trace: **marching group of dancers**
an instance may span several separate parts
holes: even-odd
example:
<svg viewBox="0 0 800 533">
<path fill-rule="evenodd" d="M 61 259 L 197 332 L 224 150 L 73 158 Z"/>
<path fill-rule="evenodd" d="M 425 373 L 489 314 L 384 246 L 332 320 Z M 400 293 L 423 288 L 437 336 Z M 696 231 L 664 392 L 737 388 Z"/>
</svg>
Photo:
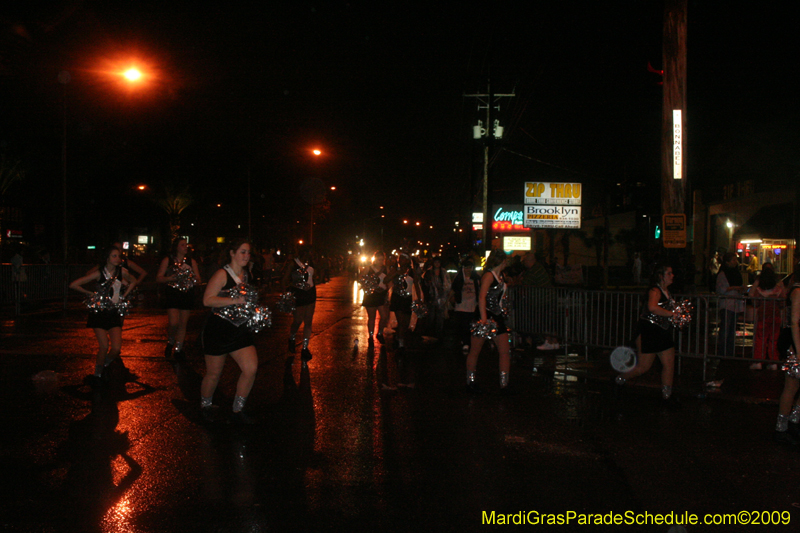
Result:
<svg viewBox="0 0 800 533">
<path fill-rule="evenodd" d="M 476 379 L 477 362 L 485 341 L 494 339 L 499 357 L 499 383 L 501 395 L 508 393 L 510 365 L 509 329 L 506 324 L 506 284 L 503 277 L 509 258 L 502 250 L 492 250 L 479 277 L 474 273 L 472 263 L 465 260 L 452 284 L 435 259 L 432 268 L 424 271 L 409 252 L 401 250 L 388 260 L 384 252 L 375 252 L 371 262 L 359 274 L 359 282 L 364 290 L 362 305 L 367 310 L 369 342 L 385 343 L 384 335 L 392 312 L 397 320 L 392 332 L 396 341 L 396 353 L 401 357 L 407 344 L 413 313 L 421 317 L 448 300 L 453 300 L 459 329 L 466 351 L 466 390 L 470 393 L 480 392 Z M 234 420 L 245 423 L 253 422 L 242 410 L 254 384 L 258 363 L 252 332 L 246 320 L 234 320 L 227 310 L 246 304 L 246 296 L 236 288 L 248 285 L 251 245 L 246 239 L 229 243 L 225 251 L 227 263 L 210 277 L 203 296 L 203 305 L 212 311 L 201 334 L 206 370 L 201 387 L 200 404 L 204 418 L 215 418 L 212 400 L 228 354 L 240 368 L 233 408 Z M 103 263 L 70 284 L 71 288 L 91 297 L 103 292 L 109 305 L 94 305 L 100 300 L 90 297 L 88 327 L 93 329 L 99 342 L 94 374 L 90 379 L 100 385 L 104 370 L 120 355 L 123 314 L 117 307 L 144 278 L 147 272 L 124 258 L 120 245 L 116 243 L 107 250 Z M 616 377 L 620 385 L 648 371 L 657 356 L 661 361 L 662 398 L 674 407 L 673 387 L 675 354 L 671 321 L 679 315 L 669 291 L 674 274 L 668 265 L 654 270 L 639 326 L 637 341 L 638 358 L 635 367 Z M 162 260 L 156 278 L 157 282 L 165 284 L 163 304 L 168 314 L 168 340 L 164 355 L 182 361 L 187 322 L 195 303 L 191 288 L 202 282 L 198 263 L 189 257 L 187 240 L 180 238 L 174 242 L 169 255 Z M 314 270 L 310 250 L 304 246 L 284 269 L 283 284 L 291 294 L 292 321 L 288 343 L 289 353 L 296 353 L 296 334 L 303 325 L 301 360 L 305 367 L 312 358 L 309 348 L 316 301 Z M 786 375 L 776 427 L 776 440 L 800 445 L 800 366 L 794 349 L 783 369 Z M 788 301 L 793 346 L 800 346 L 800 290 L 800 282 L 789 291 Z M 383 384 L 385 389 L 415 385 L 411 382 Z M 98 286 L 95 293 L 82 287 L 93 282 Z"/>
<path fill-rule="evenodd" d="M 233 421 L 252 424 L 252 420 L 242 411 L 254 383 L 258 364 L 253 335 L 252 321 L 236 312 L 248 304 L 246 291 L 254 289 L 248 284 L 251 259 L 251 244 L 246 240 L 237 240 L 230 243 L 225 249 L 224 265 L 210 277 L 203 295 L 203 305 L 212 311 L 201 333 L 206 370 L 201 386 L 200 406 L 203 417 L 209 421 L 217 418 L 212 400 L 228 354 L 240 368 L 232 410 Z M 99 342 L 94 374 L 88 378 L 93 386 L 102 386 L 104 371 L 120 356 L 124 302 L 147 273 L 130 260 L 125 260 L 118 242 L 105 252 L 102 264 L 70 283 L 70 288 L 88 296 L 87 303 L 90 309 L 87 327 L 92 328 Z M 169 255 L 162 260 L 156 278 L 157 282 L 165 284 L 162 306 L 168 311 L 168 340 L 164 355 L 182 362 L 187 323 L 194 304 L 193 288 L 203 282 L 197 262 L 188 256 L 189 248 L 186 239 L 180 238 L 174 241 Z M 304 366 L 312 357 L 308 347 L 316 298 L 316 289 L 308 250 L 302 250 L 286 270 L 285 281 L 295 297 L 294 320 L 291 327 L 290 351 L 294 352 L 294 336 L 301 324 L 305 323 L 302 357 Z M 83 287 L 93 283 L 95 292 Z"/>
<path fill-rule="evenodd" d="M 236 362 L 240 370 L 232 411 L 233 420 L 244 423 L 253 421 L 242 411 L 255 380 L 258 363 L 252 328 L 232 310 L 241 309 L 247 302 L 244 287 L 248 287 L 252 245 L 244 239 L 229 243 L 225 250 L 226 263 L 209 278 L 202 298 L 203 306 L 212 310 L 200 335 L 206 370 L 201 386 L 200 408 L 205 419 L 216 419 L 213 397 L 228 355 Z M 438 263 L 425 274 L 410 253 L 400 250 L 389 263 L 384 252 L 375 252 L 372 262 L 358 274 L 365 292 L 362 304 L 368 314 L 369 344 L 385 342 L 384 331 L 389 322 L 390 312 L 395 314 L 397 325 L 393 331 L 397 353 L 402 355 L 407 345 L 413 313 L 423 316 L 427 315 L 426 293 L 435 300 L 428 305 L 442 305 L 442 279 L 447 276 Z M 94 331 L 98 344 L 94 373 L 86 379 L 94 386 L 101 387 L 106 370 L 120 355 L 123 323 L 128 297 L 148 273 L 125 257 L 119 243 L 115 243 L 105 251 L 102 263 L 71 283 L 70 288 L 86 295 L 90 310 L 87 325 Z M 508 332 L 505 322 L 503 271 L 506 265 L 506 254 L 496 250 L 488 258 L 483 276 L 478 279 L 472 272 L 472 264 L 465 264 L 456 281 L 459 288 L 457 311 L 477 320 L 473 326 L 482 326 L 483 333 L 472 338 L 467 359 L 466 387 L 469 392 L 479 392 L 475 377 L 478 356 L 486 338 L 493 338 L 500 354 L 500 388 L 507 391 L 510 362 Z M 160 262 L 156 282 L 163 284 L 162 304 L 168 315 L 167 342 L 164 355 L 177 361 L 185 360 L 184 345 L 188 320 L 194 305 L 193 288 L 202 283 L 199 265 L 190 255 L 187 239 L 179 238 L 174 241 L 169 254 Z M 288 342 L 289 353 L 295 353 L 297 346 L 296 336 L 303 325 L 301 359 L 303 367 L 313 358 L 309 347 L 316 301 L 314 270 L 310 250 L 303 246 L 284 270 L 283 285 L 291 295 L 290 311 L 293 315 Z M 423 282 L 439 287 L 434 292 L 421 290 Z M 395 389 L 395 385 L 384 384 L 384 388 Z M 94 291 L 84 288 L 93 284 Z"/>
</svg>

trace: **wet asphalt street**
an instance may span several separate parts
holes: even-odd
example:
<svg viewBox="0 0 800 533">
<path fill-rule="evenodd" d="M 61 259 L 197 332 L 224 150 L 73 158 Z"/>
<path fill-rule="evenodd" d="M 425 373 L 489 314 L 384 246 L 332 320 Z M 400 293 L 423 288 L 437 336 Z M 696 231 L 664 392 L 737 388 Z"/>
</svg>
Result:
<svg viewBox="0 0 800 533">
<path fill-rule="evenodd" d="M 285 350 L 290 317 L 276 314 L 273 327 L 257 336 L 260 370 L 246 409 L 258 425 L 203 424 L 199 415 L 199 383 L 205 368 L 195 340 L 206 315 L 198 310 L 190 320 L 187 364 L 172 364 L 163 357 L 166 316 L 159 309 L 137 309 L 124 321 L 122 362 L 103 391 L 94 392 L 82 382 L 93 366 L 96 343 L 81 308 L 4 319 L 0 331 L 0 397 L 2 407 L 0 531 L 207 532 L 320 531 L 472 531 L 501 528 L 484 525 L 487 516 L 520 512 L 535 520 L 536 513 L 704 514 L 749 511 L 786 511 L 791 524 L 758 526 L 688 525 L 684 531 L 796 531 L 800 522 L 800 449 L 790 449 L 771 442 L 776 410 L 775 401 L 739 401 L 729 398 L 696 399 L 685 385 L 680 411 L 662 409 L 658 389 L 648 385 L 618 389 L 609 382 L 610 370 L 575 357 L 517 352 L 510 375 L 515 397 L 498 395 L 496 353 L 485 346 L 477 371 L 484 394 L 471 397 L 464 392 L 464 356 L 447 334 L 438 344 L 417 343 L 406 352 L 404 371 L 414 370 L 416 390 L 381 391 L 394 351 L 367 344 L 366 313 L 353 302 L 353 285 L 342 277 L 320 286 L 308 370 Z M 527 525 L 538 531 L 670 531 L 670 525 L 579 526 L 577 518 L 567 525 Z M 238 368 L 230 359 L 214 400 L 225 412 L 230 410 Z M 57 372 L 57 380 L 33 381 L 32 376 L 46 370 Z M 776 396 L 782 383 L 777 373 L 766 384 Z"/>
</svg>

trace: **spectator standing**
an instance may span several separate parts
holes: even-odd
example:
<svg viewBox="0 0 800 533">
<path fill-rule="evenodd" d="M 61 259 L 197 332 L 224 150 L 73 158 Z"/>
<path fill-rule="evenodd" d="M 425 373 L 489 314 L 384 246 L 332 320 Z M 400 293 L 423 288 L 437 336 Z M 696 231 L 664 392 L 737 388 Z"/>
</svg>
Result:
<svg viewBox="0 0 800 533">
<path fill-rule="evenodd" d="M 456 322 L 457 334 L 462 346 L 462 352 L 468 353 L 470 345 L 470 324 L 477 318 L 477 295 L 480 284 L 480 277 L 474 270 L 474 265 L 471 260 L 465 259 L 451 286 L 450 297 L 454 303 L 454 315 Z"/>
<path fill-rule="evenodd" d="M 551 276 L 534 253 L 528 252 L 523 259 L 523 265 L 525 269 L 522 275 L 522 285 L 530 287 L 541 288 L 552 288 L 553 285 Z M 545 334 L 543 342 L 541 336 L 539 339 L 537 349 L 542 350 L 549 350 L 560 349 L 560 344 L 556 338 Z M 542 299 L 548 311 L 554 310 L 554 302 L 549 296 Z"/>
<path fill-rule="evenodd" d="M 641 284 L 642 264 L 640 255 L 637 251 L 634 255 L 632 271 L 633 273 L 634 284 L 639 285 Z"/>
<path fill-rule="evenodd" d="M 768 370 L 777 370 L 778 353 L 777 342 L 781 322 L 778 301 L 783 291 L 783 286 L 777 278 L 771 262 L 765 262 L 761 272 L 748 292 L 750 296 L 755 297 L 756 323 L 754 342 L 754 358 L 761 360 L 766 359 L 776 361 L 768 365 Z M 750 370 L 761 370 L 763 364 L 759 361 L 750 365 Z"/>
<path fill-rule="evenodd" d="M 719 252 L 715 252 L 713 256 L 710 258 L 708 268 L 709 277 L 708 280 L 708 286 L 710 291 L 715 293 L 716 287 L 716 281 L 719 270 L 720 269 Z"/>
</svg>

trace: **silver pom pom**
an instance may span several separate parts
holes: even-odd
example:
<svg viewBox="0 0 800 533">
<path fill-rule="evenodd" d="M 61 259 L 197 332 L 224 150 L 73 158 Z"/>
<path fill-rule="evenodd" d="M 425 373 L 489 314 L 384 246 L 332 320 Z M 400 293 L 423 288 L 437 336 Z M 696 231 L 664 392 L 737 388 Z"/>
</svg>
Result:
<svg viewBox="0 0 800 533">
<path fill-rule="evenodd" d="M 498 325 L 493 319 L 489 319 L 484 323 L 478 321 L 470 323 L 470 327 L 471 335 L 477 337 L 482 337 L 486 339 L 492 339 L 501 333 L 498 330 Z"/>
<path fill-rule="evenodd" d="M 88 309 L 93 312 L 106 311 L 115 311 L 124 317 L 129 313 L 130 307 L 130 302 L 126 299 L 120 296 L 117 302 L 113 302 L 114 286 L 115 278 L 110 278 L 100 284 L 97 291 L 85 299 L 84 302 Z"/>
<path fill-rule="evenodd" d="M 416 300 L 412 302 L 411 307 L 412 312 L 417 315 L 418 318 L 425 318 L 429 313 L 429 309 L 427 305 L 421 300 Z"/>
<path fill-rule="evenodd" d="M 168 282 L 168 286 L 183 292 L 190 290 L 196 285 L 196 279 L 194 272 L 191 268 L 184 268 L 184 263 L 175 263 L 172 268 L 176 276 L 175 280 Z"/>
<path fill-rule="evenodd" d="M 215 309 L 214 313 L 238 327 L 246 323 L 248 328 L 255 332 L 259 331 L 265 327 L 271 327 L 271 313 L 267 307 L 258 307 L 258 292 L 256 288 L 247 284 L 242 283 L 220 294 L 234 298 L 242 297 L 246 300 L 244 304 L 235 304 Z"/>
<path fill-rule="evenodd" d="M 368 272 L 362 276 L 359 280 L 359 284 L 360 284 L 365 294 L 374 294 L 377 289 L 379 288 L 380 280 L 377 276 L 373 274 Z"/>
<path fill-rule="evenodd" d="M 671 320 L 674 326 L 681 329 L 688 325 L 692 320 L 692 316 L 691 314 L 694 309 L 694 307 L 689 299 L 686 299 L 678 303 L 677 302 L 671 310 L 677 313 L 677 316 L 673 316 Z"/>
<path fill-rule="evenodd" d="M 309 278 L 309 274 L 307 270 L 307 265 L 304 265 L 298 269 L 292 271 L 291 276 L 291 282 L 293 287 L 303 290 L 307 290 L 311 288 L 308 282 Z"/>
<path fill-rule="evenodd" d="M 265 328 L 271 327 L 272 323 L 272 312 L 265 306 L 260 306 L 253 308 L 250 316 L 247 322 L 247 328 L 254 333 L 258 333 Z"/>
<path fill-rule="evenodd" d="M 276 309 L 280 312 L 290 314 L 294 312 L 296 308 L 296 299 L 293 293 L 288 291 L 281 295 L 276 305 Z"/>
<path fill-rule="evenodd" d="M 781 370 L 789 376 L 795 379 L 800 379 L 800 362 L 794 352 L 794 349 L 790 347 L 788 351 L 788 356 L 787 360 L 783 362 Z"/>
</svg>

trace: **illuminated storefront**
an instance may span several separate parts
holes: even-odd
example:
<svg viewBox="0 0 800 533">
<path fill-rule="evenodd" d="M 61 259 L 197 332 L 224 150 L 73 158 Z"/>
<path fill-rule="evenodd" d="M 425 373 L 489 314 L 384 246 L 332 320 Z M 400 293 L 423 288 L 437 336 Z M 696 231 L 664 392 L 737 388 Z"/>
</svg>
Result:
<svg viewBox="0 0 800 533">
<path fill-rule="evenodd" d="M 776 273 L 784 275 L 792 273 L 794 261 L 793 255 L 795 246 L 795 239 L 776 239 L 746 238 L 737 243 L 737 252 L 742 263 L 749 264 L 753 255 L 757 257 L 759 266 L 769 262 L 773 264 Z"/>
</svg>

